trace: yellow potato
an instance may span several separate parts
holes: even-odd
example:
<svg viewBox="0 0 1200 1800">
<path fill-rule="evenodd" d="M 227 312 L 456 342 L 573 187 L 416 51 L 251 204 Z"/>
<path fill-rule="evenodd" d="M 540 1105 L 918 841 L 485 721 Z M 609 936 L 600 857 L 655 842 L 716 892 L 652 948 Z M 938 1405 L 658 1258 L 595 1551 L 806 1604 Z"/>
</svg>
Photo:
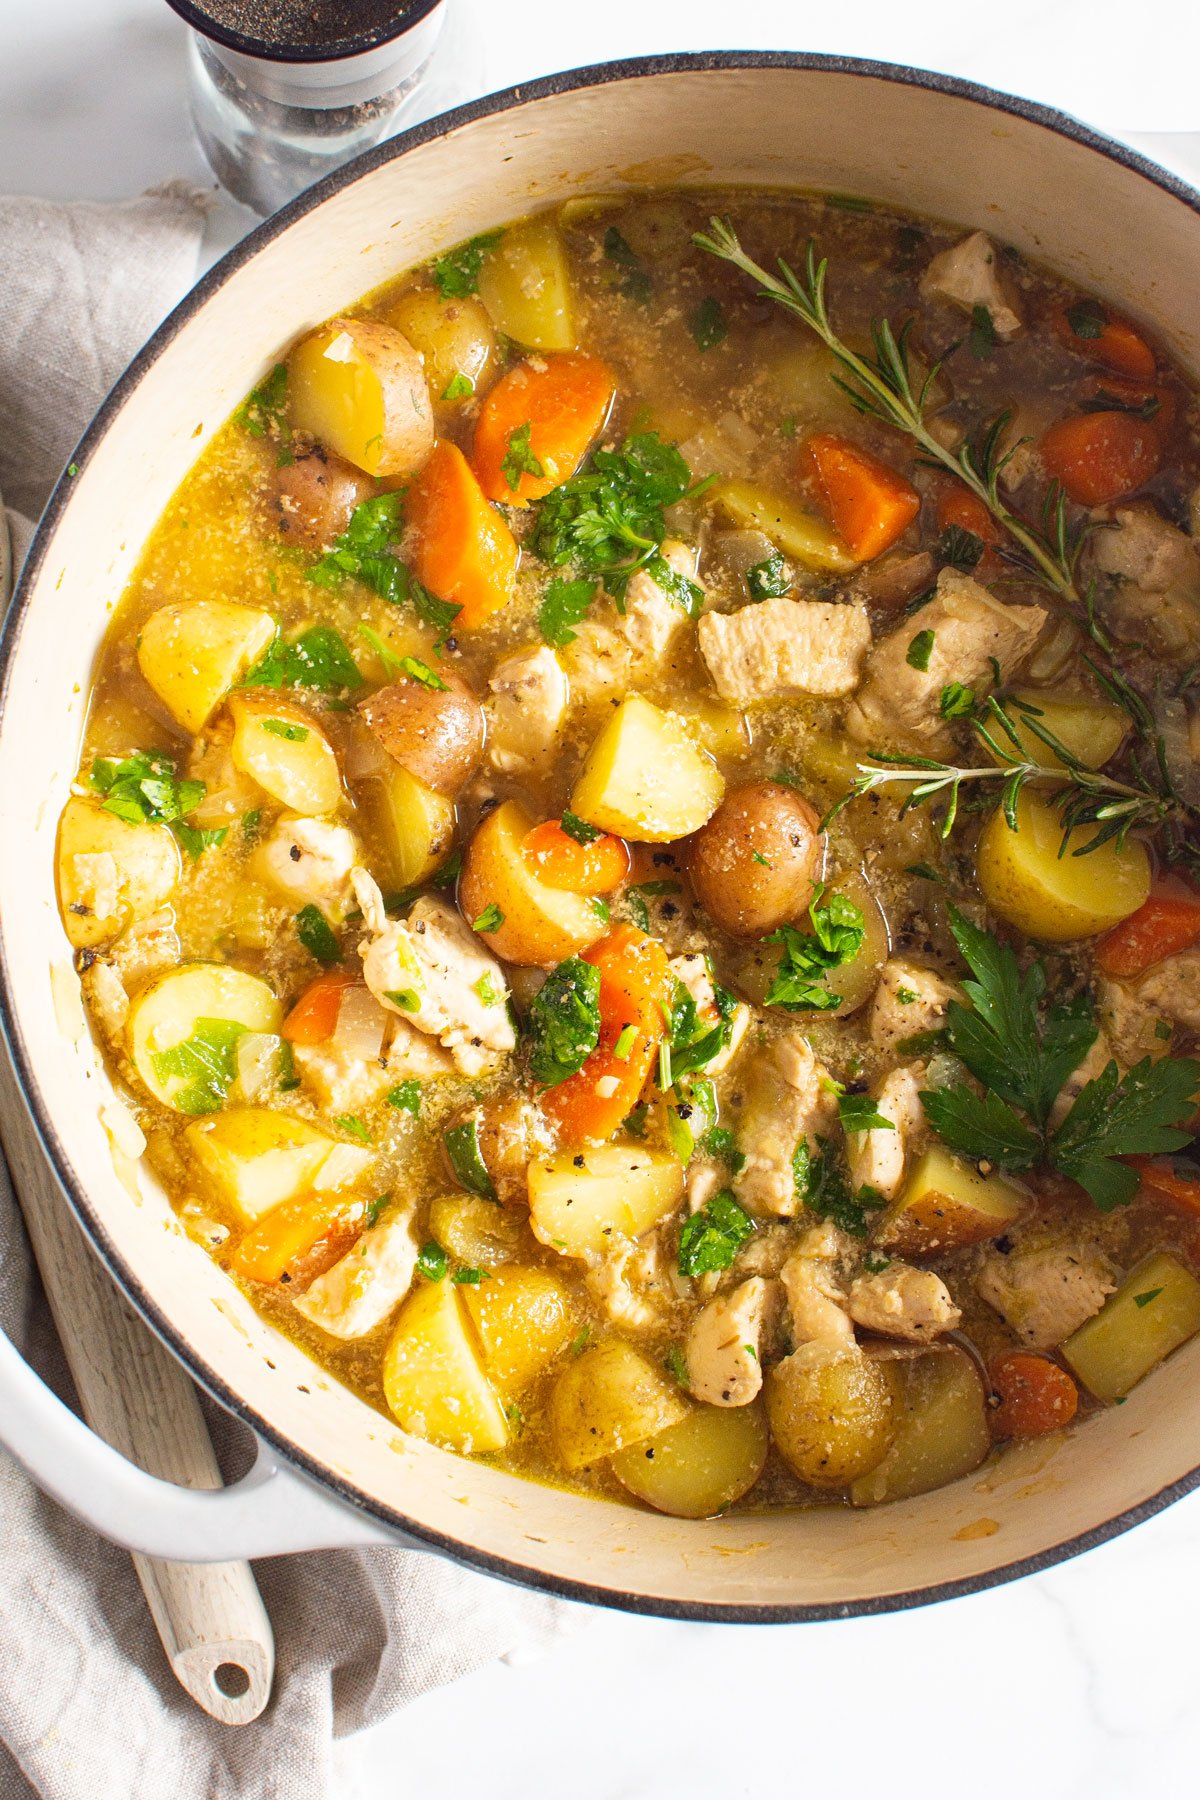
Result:
<svg viewBox="0 0 1200 1800">
<path fill-rule="evenodd" d="M 432 288 L 419 288 L 402 295 L 387 312 L 386 321 L 397 328 L 423 357 L 424 369 L 434 404 L 463 405 L 486 388 L 496 360 L 496 337 L 485 307 L 476 298 L 443 296 Z"/>
<path fill-rule="evenodd" d="M 999 1237 L 1025 1210 L 1028 1195 L 997 1172 L 984 1176 L 972 1166 L 959 1160 L 942 1146 L 934 1144 L 925 1151 L 909 1175 L 899 1195 L 875 1232 L 875 1242 L 903 1256 L 929 1256 L 945 1250 L 962 1248 Z"/>
<path fill-rule="evenodd" d="M 1116 754 L 1129 731 L 1129 715 L 1114 703 L 1088 695 L 1052 693 L 1042 689 L 1020 688 L 1012 690 L 1011 698 L 1039 709 L 1035 723 L 1058 739 L 1076 759 L 1090 769 L 1100 769 Z M 1062 759 L 1038 737 L 1028 721 L 1015 706 L 1008 710 L 1021 743 L 1021 752 L 1028 760 L 1056 770 L 1065 767 Z M 989 727 L 1002 749 L 1018 754 L 1005 733 L 993 727 Z"/>
<path fill-rule="evenodd" d="M 289 401 L 292 424 L 369 475 L 387 477 L 412 473 L 426 460 L 434 444 L 433 412 L 421 356 L 405 336 L 392 326 L 369 320 L 339 318 L 311 333 L 294 348 L 289 359 Z"/>
<path fill-rule="evenodd" d="M 504 916 L 502 924 L 488 935 L 488 945 L 503 960 L 521 965 L 550 967 L 590 946 L 602 936 L 607 927 L 588 897 L 551 888 L 538 879 L 522 853 L 522 842 L 535 822 L 518 801 L 506 801 L 483 819 L 467 849 L 460 884 L 460 904 L 465 916 L 472 921 L 494 904 Z"/>
<path fill-rule="evenodd" d="M 276 1033 L 282 1020 L 282 1006 L 265 981 L 225 965 L 194 963 L 169 970 L 151 982 L 133 1001 L 127 1023 L 129 1054 L 143 1082 L 155 1098 L 181 1112 L 217 1111 L 235 1076 L 237 1028 L 264 1033 Z M 194 1038 L 198 1043 L 194 1055 L 185 1048 Z"/>
<path fill-rule="evenodd" d="M 488 1281 L 462 1288 L 462 1295 L 482 1347 L 483 1364 L 489 1376 L 503 1389 L 516 1391 L 529 1384 L 565 1347 L 575 1332 L 575 1322 L 568 1293 L 550 1272 L 535 1268 L 513 1267 L 497 1270 Z"/>
<path fill-rule="evenodd" d="M 268 1108 L 238 1108 L 187 1126 L 184 1136 L 191 1153 L 210 1178 L 223 1199 L 249 1224 L 277 1205 L 310 1186 L 336 1141 L 302 1120 Z"/>
<path fill-rule="evenodd" d="M 563 1468 L 573 1473 L 668 1429 L 686 1417 L 689 1407 L 675 1382 L 626 1341 L 613 1337 L 587 1349 L 566 1364 L 556 1379 L 549 1404 L 549 1421 L 553 1444 Z"/>
<path fill-rule="evenodd" d="M 498 245 L 485 256 L 478 280 L 478 293 L 496 329 L 525 347 L 553 351 L 574 349 L 576 342 L 574 297 L 565 248 L 553 216 L 544 214 L 506 230 Z"/>
<path fill-rule="evenodd" d="M 796 419 L 800 431 L 826 429 L 853 421 L 856 415 L 852 402 L 832 378 L 839 369 L 830 351 L 821 343 L 797 333 L 787 324 L 782 332 L 772 331 L 765 359 L 767 377 L 779 411 Z"/>
<path fill-rule="evenodd" d="M 521 1232 L 521 1218 L 493 1200 L 475 1195 L 452 1194 L 434 1198 L 429 1211 L 429 1234 L 464 1265 L 490 1270 L 513 1257 L 519 1245 Z"/>
<path fill-rule="evenodd" d="M 397 763 L 385 769 L 378 780 L 369 784 L 368 802 L 380 834 L 391 882 L 398 891 L 417 886 L 427 879 L 448 856 L 453 840 L 456 816 L 453 800 L 433 790 Z"/>
<path fill-rule="evenodd" d="M 234 725 L 230 757 L 236 769 L 250 776 L 264 791 L 292 811 L 304 815 L 319 815 L 336 810 L 343 793 L 336 754 L 310 713 L 274 694 L 235 695 L 229 702 Z"/>
<path fill-rule="evenodd" d="M 93 947 L 117 935 L 133 922 L 154 912 L 173 892 L 180 874 L 180 852 L 174 836 L 166 826 L 154 823 L 130 824 L 104 809 L 98 800 L 73 795 L 60 818 L 57 854 L 59 902 L 67 938 L 74 947 Z"/>
<path fill-rule="evenodd" d="M 838 536 L 817 517 L 805 511 L 788 498 L 746 480 L 730 479 L 718 483 L 710 492 L 710 498 L 721 515 L 739 529 L 760 531 L 789 558 L 807 568 L 825 572 L 847 573 L 858 565 Z"/>
<path fill-rule="evenodd" d="M 660 710 L 639 695 L 629 695 L 614 712 L 590 748 L 571 798 L 571 810 L 595 826 L 637 842 L 670 842 L 699 830 L 716 810 L 724 794 L 725 782 L 714 760 L 695 746 L 686 722 Z"/>
<path fill-rule="evenodd" d="M 1113 1402 L 1123 1397 L 1161 1361 L 1200 1330 L 1200 1281 L 1175 1257 L 1165 1252 L 1147 1256 L 1109 1297 L 1100 1312 L 1082 1325 L 1062 1346 L 1062 1354 L 1084 1385 L 1101 1401 Z"/>
<path fill-rule="evenodd" d="M 276 622 L 269 613 L 238 605 L 207 601 L 163 607 L 146 619 L 137 639 L 137 659 L 142 675 L 179 723 L 192 734 L 199 733 L 218 704 L 266 650 L 275 637 Z"/>
<path fill-rule="evenodd" d="M 983 1384 L 972 1359 L 957 1347 L 945 1346 L 911 1359 L 877 1365 L 890 1371 L 897 1393 L 892 1444 L 883 1460 L 850 1484 L 851 1504 L 863 1506 L 908 1498 L 941 1487 L 976 1469 L 985 1459 L 991 1446 Z"/>
<path fill-rule="evenodd" d="M 565 1152 L 530 1162 L 528 1175 L 531 1228 L 540 1241 L 564 1254 L 579 1255 L 603 1251 L 615 1237 L 638 1238 L 674 1210 L 683 1196 L 685 1177 L 683 1166 L 667 1153 L 626 1144 L 600 1146 L 581 1153 Z"/>
<path fill-rule="evenodd" d="M 770 1443 L 765 1413 L 759 1403 L 733 1408 L 698 1406 L 662 1434 L 618 1452 L 612 1459 L 611 1468 L 626 1489 L 658 1511 L 689 1519 L 704 1519 L 718 1514 L 750 1490 L 761 1475 Z"/>
<path fill-rule="evenodd" d="M 981 835 L 977 852 L 978 882 L 992 912 L 1029 936 L 1049 942 L 1066 942 L 1100 934 L 1138 910 L 1150 894 L 1151 862 L 1144 845 L 1131 837 L 1119 851 L 1111 840 L 1092 853 L 1075 854 L 1097 835 L 1094 826 L 1073 832 L 1065 853 L 1059 856 L 1062 834 L 1058 810 L 1026 788 L 1017 803 L 1017 831 L 1011 831 L 1001 809 L 990 817 Z"/>
<path fill-rule="evenodd" d="M 501 1450 L 509 1437 L 503 1407 L 482 1369 L 458 1287 L 449 1278 L 419 1285 L 404 1302 L 383 1360 L 382 1379 L 387 1404 L 404 1430 L 467 1454 Z"/>
<path fill-rule="evenodd" d="M 893 1390 L 883 1366 L 866 1358 L 860 1350 L 806 1343 L 768 1372 L 764 1393 L 772 1438 L 787 1464 L 802 1481 L 819 1488 L 839 1488 L 872 1470 L 886 1454 L 895 1429 Z"/>
</svg>

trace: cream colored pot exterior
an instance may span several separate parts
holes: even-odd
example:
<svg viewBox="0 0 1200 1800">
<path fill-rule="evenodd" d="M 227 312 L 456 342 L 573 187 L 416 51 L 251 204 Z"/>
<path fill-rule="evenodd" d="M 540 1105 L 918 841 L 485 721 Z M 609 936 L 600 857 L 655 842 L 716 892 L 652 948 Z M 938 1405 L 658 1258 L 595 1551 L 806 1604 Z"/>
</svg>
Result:
<svg viewBox="0 0 1200 1800">
<path fill-rule="evenodd" d="M 1200 198 L 1068 122 L 931 76 L 817 59 L 725 56 L 622 66 L 565 77 L 465 112 L 378 151 L 268 224 L 212 273 L 154 340 L 106 406 L 43 525 L 11 621 L 0 745 L 0 910 L 7 1023 L 33 1109 L 83 1221 L 131 1297 L 201 1379 L 280 1450 L 357 1506 L 424 1542 L 515 1578 L 631 1607 L 716 1617 L 810 1617 L 901 1605 L 1003 1577 L 1113 1532 L 1194 1483 L 1200 1466 L 1199 1341 L 1112 1411 L 1059 1444 L 1025 1446 L 950 1489 L 875 1512 L 822 1511 L 687 1523 L 529 1485 L 406 1438 L 272 1330 L 184 1233 L 146 1172 L 117 1167 L 100 1114 L 111 1090 L 86 1036 L 53 896 L 54 829 L 76 762 L 94 656 L 111 609 L 157 516 L 211 435 L 293 336 L 444 245 L 574 194 L 662 183 L 790 186 L 856 193 L 991 231 L 1148 321 L 1190 368 L 1200 367 Z"/>
</svg>

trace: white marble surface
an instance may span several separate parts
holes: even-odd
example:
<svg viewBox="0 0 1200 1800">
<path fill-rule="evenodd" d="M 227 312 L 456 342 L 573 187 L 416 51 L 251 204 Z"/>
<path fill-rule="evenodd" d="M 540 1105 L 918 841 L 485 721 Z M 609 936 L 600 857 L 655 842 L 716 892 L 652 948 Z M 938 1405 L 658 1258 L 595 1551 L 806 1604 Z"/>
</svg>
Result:
<svg viewBox="0 0 1200 1800">
<path fill-rule="evenodd" d="M 1196 1622 L 1200 1612 L 1200 1495 L 1121 1539 L 1046 1575 L 933 1609 L 817 1627 L 739 1628 L 692 1626 L 578 1610 L 574 1634 L 552 1659 L 520 1668 L 493 1666 L 338 1748 L 341 1800 L 373 1800 L 396 1792 L 452 1800 L 472 1788 L 493 1800 L 569 1793 L 573 1800 L 670 1800 L 687 1795 L 735 1800 L 777 1785 L 784 1793 L 845 1789 L 902 1800 L 960 1788 L 977 1800 L 1122 1800 L 1134 1794 L 1189 1800 L 1200 1790 L 1200 1709 L 1196 1705 Z M 1200 99 L 1195 84 L 1200 12 L 1187 0 L 1008 0 L 1002 10 L 951 0 L 861 0 L 854 10 L 800 8 L 794 0 L 683 0 L 526 0 L 516 27 L 486 0 L 453 0 L 459 7 L 464 81 L 478 92 L 610 56 L 714 46 L 807 48 L 889 58 L 947 70 L 1068 108 L 1200 180 Z M 0 0 L 0 188 L 56 196 L 118 197 L 173 176 L 206 177 L 185 118 L 181 28 L 160 0 Z M 209 232 L 213 252 L 232 241 L 247 221 L 223 204 Z"/>
</svg>

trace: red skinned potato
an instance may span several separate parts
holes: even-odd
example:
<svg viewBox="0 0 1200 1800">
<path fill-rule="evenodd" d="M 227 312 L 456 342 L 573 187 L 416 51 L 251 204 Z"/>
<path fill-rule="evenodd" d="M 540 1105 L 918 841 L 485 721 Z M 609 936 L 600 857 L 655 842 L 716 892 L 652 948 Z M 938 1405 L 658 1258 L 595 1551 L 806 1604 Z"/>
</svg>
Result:
<svg viewBox="0 0 1200 1800">
<path fill-rule="evenodd" d="M 397 681 L 380 689 L 360 702 L 357 708 L 377 741 L 389 756 L 425 784 L 441 794 L 454 795 L 465 785 L 482 757 L 485 734 L 484 712 L 471 689 L 456 675 L 446 670 L 438 672 L 444 686 L 434 690 L 417 679 Z"/>
<path fill-rule="evenodd" d="M 749 784 L 731 791 L 692 841 L 689 868 L 694 894 L 713 921 L 735 938 L 759 938 L 799 916 L 809 904 L 818 875 L 823 847 L 817 812 L 803 796 L 784 784 L 766 781 Z"/>
<path fill-rule="evenodd" d="M 309 334 L 293 350 L 289 358 L 289 406 L 292 425 L 367 474 L 381 478 L 413 473 L 428 458 L 434 443 L 433 413 L 422 357 L 399 330 L 373 320 L 337 319 Z"/>
<path fill-rule="evenodd" d="M 346 530 L 355 508 L 374 494 L 374 486 L 370 479 L 346 460 L 319 445 L 274 472 L 270 504 L 272 529 L 285 541 L 321 552 Z"/>
</svg>

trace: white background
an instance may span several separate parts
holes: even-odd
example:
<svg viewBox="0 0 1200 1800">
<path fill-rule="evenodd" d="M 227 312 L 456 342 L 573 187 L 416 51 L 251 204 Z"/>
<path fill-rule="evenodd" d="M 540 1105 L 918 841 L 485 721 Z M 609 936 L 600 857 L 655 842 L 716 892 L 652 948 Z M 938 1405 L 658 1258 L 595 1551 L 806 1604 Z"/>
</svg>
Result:
<svg viewBox="0 0 1200 1800">
<path fill-rule="evenodd" d="M 450 1800 L 471 1790 L 492 1800 L 630 1800 L 839 1793 L 906 1800 L 959 1792 L 975 1800 L 1185 1800 L 1200 1795 L 1200 1495 L 1120 1540 L 1045 1576 L 925 1611 L 816 1627 L 746 1628 L 687 1626 L 578 1610 L 573 1634 L 552 1658 L 518 1669 L 495 1665 L 338 1748 L 343 1800 L 400 1794 Z M 1066 108 L 1200 179 L 1200 90 L 1200 14 L 1193 0 L 1006 0 L 992 8 L 973 0 L 858 0 L 856 7 L 806 7 L 782 0 L 528 0 L 516 11 L 484 0 L 457 0 L 458 98 L 604 58 L 683 48 L 792 48 L 879 57 L 952 72 Z M 160 0 L 0 0 L 0 191 L 117 199 L 170 176 L 206 177 L 185 120 L 182 29 Z M 211 230 L 213 248 L 230 241 L 242 221 L 225 207 Z"/>
</svg>

